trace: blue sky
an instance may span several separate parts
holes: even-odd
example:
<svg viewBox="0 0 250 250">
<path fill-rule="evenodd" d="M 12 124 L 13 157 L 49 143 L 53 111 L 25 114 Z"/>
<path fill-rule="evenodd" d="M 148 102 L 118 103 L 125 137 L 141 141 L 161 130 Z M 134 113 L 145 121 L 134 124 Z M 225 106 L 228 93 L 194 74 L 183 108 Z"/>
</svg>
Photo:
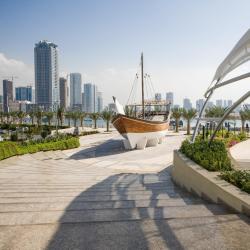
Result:
<svg viewBox="0 0 250 250">
<path fill-rule="evenodd" d="M 71 72 L 81 72 L 83 76 L 83 81 L 96 83 L 104 94 L 106 104 L 111 101 L 111 96 L 116 95 L 122 103 L 126 102 L 139 61 L 140 52 L 144 51 L 146 71 L 150 73 L 156 90 L 163 93 L 167 91 L 174 91 L 176 102 L 181 103 L 183 97 L 189 97 L 194 100 L 200 98 L 209 84 L 218 65 L 250 26 L 250 20 L 249 16 L 250 2 L 241 0 L 237 1 L 212 0 L 208 1 L 128 0 L 124 1 L 120 0 L 93 1 L 76 0 L 72 1 L 46 0 L 41 1 L 35 0 L 0 0 L 0 7 L 0 77 L 4 75 L 19 75 L 16 85 L 22 85 L 28 83 L 34 83 L 33 70 L 33 52 L 34 44 L 43 38 L 58 44 L 60 51 L 60 71 L 62 75 Z M 227 99 L 235 99 L 246 89 L 247 83 L 235 91 L 230 88 L 226 91 Z M 1 67 L 1 55 L 4 66 Z"/>
</svg>

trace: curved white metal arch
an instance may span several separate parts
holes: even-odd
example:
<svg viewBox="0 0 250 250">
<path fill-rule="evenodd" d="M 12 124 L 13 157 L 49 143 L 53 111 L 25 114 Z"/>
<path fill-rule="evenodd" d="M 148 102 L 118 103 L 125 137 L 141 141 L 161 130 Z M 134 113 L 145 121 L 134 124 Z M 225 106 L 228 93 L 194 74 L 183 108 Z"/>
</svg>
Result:
<svg viewBox="0 0 250 250">
<path fill-rule="evenodd" d="M 211 98 L 213 94 L 214 90 L 237 81 L 250 77 L 250 73 L 247 73 L 230 79 L 226 81 L 222 82 L 226 75 L 241 65 L 250 60 L 250 28 L 238 42 L 231 51 L 228 55 L 219 66 L 216 71 L 214 77 L 210 86 L 204 95 L 206 99 L 206 100 L 199 114 L 196 125 L 195 130 L 192 137 L 192 142 L 194 142 L 198 132 L 199 125 L 207 104 L 208 102 Z"/>
</svg>

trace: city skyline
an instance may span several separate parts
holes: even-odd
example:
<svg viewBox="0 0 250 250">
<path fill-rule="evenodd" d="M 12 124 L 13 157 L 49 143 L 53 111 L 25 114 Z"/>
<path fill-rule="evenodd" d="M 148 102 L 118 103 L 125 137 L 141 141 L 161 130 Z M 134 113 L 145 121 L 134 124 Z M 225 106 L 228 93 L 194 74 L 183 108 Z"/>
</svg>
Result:
<svg viewBox="0 0 250 250">
<path fill-rule="evenodd" d="M 225 57 L 237 40 L 243 35 L 250 25 L 248 10 L 250 6 L 249 1 L 241 1 L 240 5 L 235 5 L 233 1 L 213 1 L 206 3 L 178 1 L 174 3 L 163 1 L 152 2 L 148 1 L 141 2 L 127 1 L 108 1 L 104 3 L 75 1 L 74 6 L 65 1 L 39 2 L 26 1 L 22 3 L 14 1 L 0 2 L 0 7 L 3 13 L 0 18 L 0 28 L 2 36 L 6 38 L 1 41 L 0 60 L 0 81 L 7 77 L 18 76 L 14 81 L 14 87 L 22 85 L 34 85 L 34 79 L 33 44 L 42 39 L 48 39 L 59 46 L 60 54 L 60 67 L 59 76 L 64 77 L 70 72 L 78 72 L 82 74 L 82 83 L 93 82 L 105 91 L 103 96 L 105 104 L 111 102 L 113 94 L 125 105 L 138 66 L 140 52 L 144 51 L 146 72 L 150 73 L 157 93 L 171 91 L 175 93 L 176 103 L 182 104 L 183 98 L 187 97 L 193 100 L 202 98 L 213 76 L 218 65 Z M 246 87 L 247 81 L 243 81 L 237 88 L 230 86 L 223 90 L 223 94 L 234 100 L 239 97 Z M 16 17 L 4 23 L 6 16 L 11 11 Z M 60 19 L 63 12 L 68 14 L 67 22 Z M 218 91 L 214 97 L 214 101 L 219 98 L 222 92 Z M 81 41 L 79 46 L 73 46 L 76 41 Z M 226 2 L 228 11 L 223 11 Z M 38 29 L 34 23 L 42 24 Z M 240 11 L 240 15 L 236 13 L 238 8 Z M 82 10 L 86 15 L 80 15 Z M 78 17 L 70 19 L 73 15 Z M 223 36 L 218 35 L 223 31 Z M 232 14 L 234 19 L 230 21 Z M 17 32 L 9 32 L 13 29 Z M 241 70 L 247 70 L 247 66 Z M 106 90 L 112 89 L 112 93 Z"/>
</svg>

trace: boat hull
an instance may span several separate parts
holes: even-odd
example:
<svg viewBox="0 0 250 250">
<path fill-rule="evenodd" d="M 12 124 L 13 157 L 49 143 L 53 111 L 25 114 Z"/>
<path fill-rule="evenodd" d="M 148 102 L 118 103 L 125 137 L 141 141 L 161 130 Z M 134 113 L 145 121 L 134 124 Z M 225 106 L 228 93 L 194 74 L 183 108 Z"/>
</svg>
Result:
<svg viewBox="0 0 250 250">
<path fill-rule="evenodd" d="M 168 122 L 151 121 L 134 118 L 119 114 L 119 115 L 115 116 L 112 122 L 114 126 L 118 131 L 128 142 L 125 142 L 125 147 L 133 149 L 134 148 L 143 148 L 146 146 L 154 146 L 162 141 L 165 136 L 169 126 Z"/>
</svg>

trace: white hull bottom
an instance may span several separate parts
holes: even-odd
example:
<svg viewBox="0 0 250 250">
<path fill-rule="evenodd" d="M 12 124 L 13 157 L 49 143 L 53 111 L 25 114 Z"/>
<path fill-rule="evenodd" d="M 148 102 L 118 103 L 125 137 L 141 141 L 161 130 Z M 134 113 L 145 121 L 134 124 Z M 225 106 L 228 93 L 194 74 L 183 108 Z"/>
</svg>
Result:
<svg viewBox="0 0 250 250">
<path fill-rule="evenodd" d="M 129 133 L 123 134 L 121 135 L 125 138 L 124 143 L 124 145 L 126 149 L 135 149 L 133 148 L 141 149 L 145 149 L 145 147 L 150 146 L 156 146 L 157 144 L 161 144 L 167 132 L 167 130 L 163 130 L 163 131 L 152 132 L 138 133 Z"/>
</svg>

